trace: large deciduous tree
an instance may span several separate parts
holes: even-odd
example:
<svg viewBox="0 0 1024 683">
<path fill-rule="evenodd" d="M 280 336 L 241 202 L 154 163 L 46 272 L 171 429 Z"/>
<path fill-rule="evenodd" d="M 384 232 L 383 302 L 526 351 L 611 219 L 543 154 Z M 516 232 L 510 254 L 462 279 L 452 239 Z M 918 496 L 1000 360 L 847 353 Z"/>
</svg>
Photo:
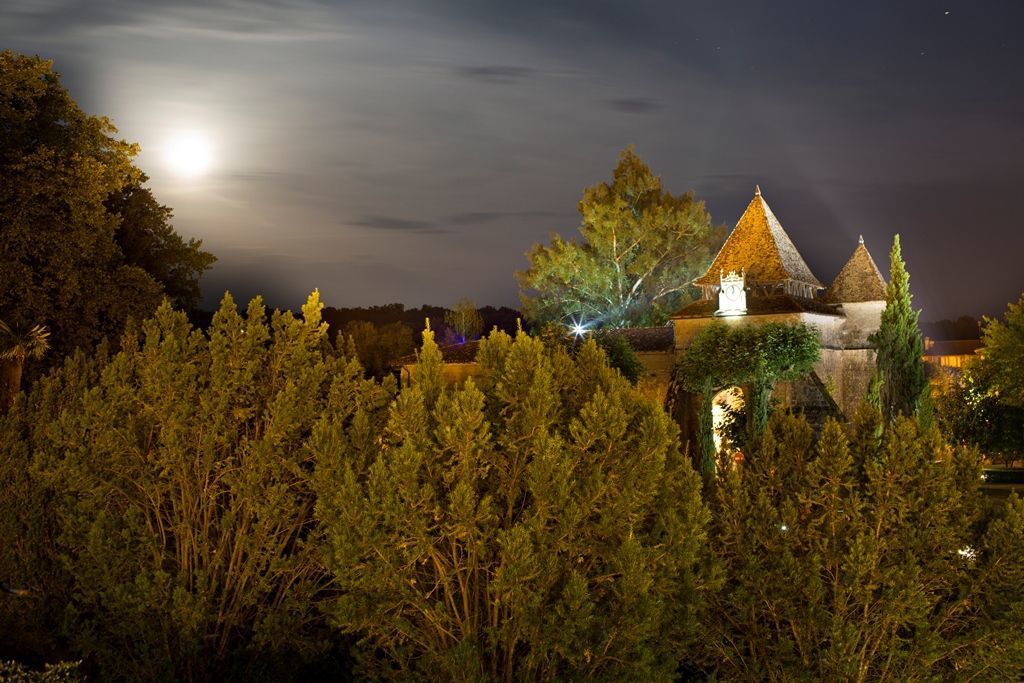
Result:
<svg viewBox="0 0 1024 683">
<path fill-rule="evenodd" d="M 660 407 L 642 398 L 607 362 L 593 340 L 586 343 L 574 360 L 563 350 L 522 334 L 513 339 L 497 331 L 480 343 L 480 375 L 456 388 L 443 383 L 440 354 L 428 329 L 412 384 L 397 397 L 376 450 L 366 451 L 337 432 L 321 431 L 317 445 L 318 515 L 324 528 L 327 564 L 334 576 L 339 596 L 326 608 L 340 628 L 359 637 L 365 676 L 423 680 L 671 680 L 693 632 L 701 578 L 697 568 L 707 515 L 699 497 L 700 482 L 676 445 L 676 427 Z"/>
<path fill-rule="evenodd" d="M 139 185 L 145 177 L 131 164 L 138 146 L 115 138 L 116 130 L 108 119 L 85 114 L 62 85 L 50 62 L 5 51 L 0 54 L 0 316 L 14 328 L 44 323 L 51 331 L 55 363 L 73 348 L 89 348 L 106 336 L 119 335 L 128 317 L 145 318 L 153 312 L 166 292 L 183 304 L 194 302 L 197 277 L 212 261 L 196 241 L 183 242 L 167 225 L 168 214 Z"/>
<path fill-rule="evenodd" d="M 1024 456 L 1024 334 L 1024 295 L 1018 302 L 1010 304 L 1003 320 L 985 318 L 983 330 L 983 346 L 980 353 L 958 373 L 941 373 L 934 387 L 936 391 L 936 417 L 945 434 L 954 442 L 974 444 L 993 460 L 1009 463 Z"/>
<path fill-rule="evenodd" d="M 890 424 L 898 415 L 911 416 L 916 414 L 922 394 L 928 387 L 923 358 L 923 342 L 918 323 L 921 311 L 913 309 L 909 283 L 909 276 L 902 258 L 899 235 L 895 235 L 890 255 L 890 280 L 886 290 L 886 306 L 882 313 L 880 327 L 868 338 L 877 351 L 876 364 L 882 413 Z"/>
<path fill-rule="evenodd" d="M 554 234 L 550 245 L 536 244 L 527 254 L 531 267 L 517 273 L 525 315 L 534 323 L 574 321 L 613 327 L 664 322 L 666 316 L 690 300 L 692 289 L 690 282 L 707 267 L 714 247 L 720 242 L 723 231 L 714 228 L 702 201 L 696 201 L 691 192 L 676 197 L 662 188 L 661 181 L 630 147 L 622 152 L 610 183 L 604 182 L 587 189 L 579 203 L 581 241 L 568 241 Z"/>
<path fill-rule="evenodd" d="M 172 209 L 158 203 L 150 189 L 143 186 L 148 179 L 144 174 L 136 182 L 128 185 L 108 198 L 105 206 L 120 219 L 115 239 L 126 265 L 139 267 L 157 281 L 174 306 L 186 311 L 193 311 L 198 307 L 200 300 L 199 280 L 201 276 L 217 259 L 201 249 L 202 241 L 193 238 L 185 240 L 171 226 Z"/>
</svg>

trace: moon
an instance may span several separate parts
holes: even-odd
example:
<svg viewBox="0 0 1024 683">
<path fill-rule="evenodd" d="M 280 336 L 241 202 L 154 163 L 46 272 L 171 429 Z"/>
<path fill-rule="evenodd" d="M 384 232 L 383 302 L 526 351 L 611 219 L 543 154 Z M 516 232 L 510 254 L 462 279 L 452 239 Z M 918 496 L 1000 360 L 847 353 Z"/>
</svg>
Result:
<svg viewBox="0 0 1024 683">
<path fill-rule="evenodd" d="M 182 130 L 172 135 L 167 142 L 164 149 L 166 162 L 170 169 L 179 176 L 193 178 L 206 174 L 213 165 L 213 148 L 208 136 L 197 130 Z"/>
</svg>

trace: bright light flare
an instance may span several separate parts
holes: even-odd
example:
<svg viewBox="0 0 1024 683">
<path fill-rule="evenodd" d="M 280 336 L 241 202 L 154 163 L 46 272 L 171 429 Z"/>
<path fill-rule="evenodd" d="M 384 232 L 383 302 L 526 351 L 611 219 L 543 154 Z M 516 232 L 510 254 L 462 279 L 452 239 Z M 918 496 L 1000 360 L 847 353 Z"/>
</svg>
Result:
<svg viewBox="0 0 1024 683">
<path fill-rule="evenodd" d="M 177 133 L 170 138 L 165 147 L 165 159 L 167 164 L 176 174 L 186 177 L 194 177 L 202 175 L 209 171 L 213 162 L 213 150 L 209 138 L 200 131 L 186 130 Z"/>
<path fill-rule="evenodd" d="M 587 332 L 587 325 L 581 321 L 577 321 L 573 318 L 568 326 L 571 334 L 578 338 L 583 337 Z"/>
</svg>

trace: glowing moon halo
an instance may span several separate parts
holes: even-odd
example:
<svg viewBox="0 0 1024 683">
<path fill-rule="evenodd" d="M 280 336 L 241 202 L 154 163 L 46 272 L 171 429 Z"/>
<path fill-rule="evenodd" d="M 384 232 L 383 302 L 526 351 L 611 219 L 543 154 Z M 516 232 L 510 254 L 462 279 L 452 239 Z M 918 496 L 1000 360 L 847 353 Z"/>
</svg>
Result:
<svg viewBox="0 0 1024 683">
<path fill-rule="evenodd" d="M 184 130 L 176 133 L 168 141 L 164 149 L 165 160 L 169 167 L 178 175 L 188 177 L 194 177 L 202 175 L 211 168 L 213 161 L 212 146 L 208 137 L 198 130 Z"/>
</svg>

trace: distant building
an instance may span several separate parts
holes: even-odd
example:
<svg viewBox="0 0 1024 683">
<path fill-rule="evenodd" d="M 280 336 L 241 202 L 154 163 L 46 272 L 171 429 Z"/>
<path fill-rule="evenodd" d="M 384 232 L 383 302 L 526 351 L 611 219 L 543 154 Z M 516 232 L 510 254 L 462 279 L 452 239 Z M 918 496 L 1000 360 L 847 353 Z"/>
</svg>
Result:
<svg viewBox="0 0 1024 683">
<path fill-rule="evenodd" d="M 958 371 L 962 369 L 967 362 L 978 355 L 983 347 L 980 339 L 936 341 L 926 337 L 924 341 L 924 360 L 934 367 Z"/>
</svg>

